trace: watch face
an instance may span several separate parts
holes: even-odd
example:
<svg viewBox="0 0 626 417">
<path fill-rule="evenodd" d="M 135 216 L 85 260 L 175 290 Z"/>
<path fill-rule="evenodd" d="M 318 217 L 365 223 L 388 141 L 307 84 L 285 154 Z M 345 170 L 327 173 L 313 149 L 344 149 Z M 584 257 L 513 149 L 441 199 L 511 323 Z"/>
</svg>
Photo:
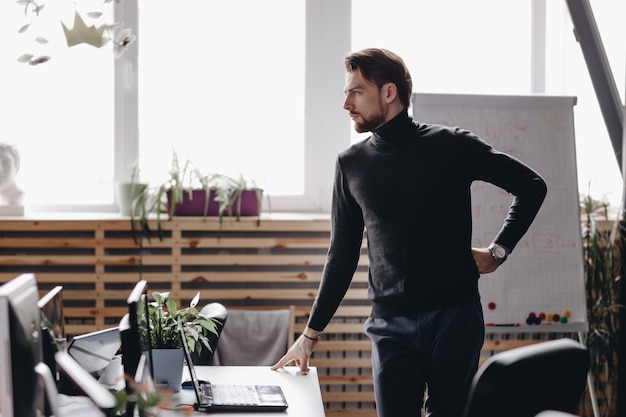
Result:
<svg viewBox="0 0 626 417">
<path fill-rule="evenodd" d="M 501 258 L 505 258 L 506 256 L 506 252 L 502 247 L 498 246 L 494 246 L 493 249 L 496 256 L 496 257 Z"/>
</svg>

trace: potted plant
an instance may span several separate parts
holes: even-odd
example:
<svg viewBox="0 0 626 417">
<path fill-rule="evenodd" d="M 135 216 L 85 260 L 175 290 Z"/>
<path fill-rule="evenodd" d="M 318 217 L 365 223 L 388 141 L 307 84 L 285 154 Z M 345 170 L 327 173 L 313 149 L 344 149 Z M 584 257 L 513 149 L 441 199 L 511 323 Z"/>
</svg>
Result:
<svg viewBox="0 0 626 417">
<path fill-rule="evenodd" d="M 175 216 L 217 216 L 221 225 L 225 216 L 238 220 L 243 216 L 259 216 L 262 207 L 263 189 L 242 176 L 237 179 L 220 173 L 213 173 L 205 174 L 189 160 L 181 167 L 177 154 L 174 150 L 168 179 L 159 185 L 144 191 L 143 204 L 138 206 L 139 212 L 134 214 L 131 220 L 131 227 L 136 241 L 137 239 L 138 226 L 145 237 L 149 238 L 153 235 L 149 225 L 149 213 L 156 213 L 157 231 L 158 238 L 162 240 L 161 215 L 166 212 L 168 221 Z"/>
<path fill-rule="evenodd" d="M 167 388 L 177 392 L 180 388 L 183 367 L 184 355 L 178 331 L 178 322 L 182 323 L 187 344 L 192 352 L 199 352 L 203 349 L 213 350 L 206 335 L 210 333 L 217 334 L 217 324 L 214 319 L 201 315 L 196 308 L 199 300 L 199 291 L 187 307 L 179 309 L 175 301 L 166 293 L 153 292 L 154 302 L 149 304 L 148 313 L 148 319 L 150 327 L 150 337 L 155 380 L 162 383 L 166 382 Z"/>
<path fill-rule="evenodd" d="M 131 166 L 131 172 L 130 181 L 122 181 L 116 182 L 115 187 L 116 201 L 121 214 L 125 216 L 130 216 L 139 212 L 141 205 L 145 205 L 145 192 L 148 187 L 147 183 L 139 181 L 139 166 L 136 160 Z"/>
<path fill-rule="evenodd" d="M 622 227 L 619 214 L 612 222 L 608 212 L 608 203 L 597 201 L 586 195 L 581 201 L 581 213 L 583 217 L 583 241 L 588 322 L 589 326 L 586 339 L 586 345 L 589 351 L 591 360 L 591 373 L 600 410 L 600 415 L 605 416 L 612 415 L 616 407 L 617 397 L 619 316 L 623 308 L 620 302 L 621 257 L 622 253 L 621 240 Z M 588 410 L 591 401 L 585 401 L 583 407 Z"/>
<path fill-rule="evenodd" d="M 237 179 L 218 173 L 205 174 L 188 159 L 181 170 L 177 154 L 173 150 L 172 164 L 170 172 L 170 178 L 162 185 L 161 190 L 166 192 L 168 212 L 170 218 L 175 215 L 219 216 L 220 220 L 225 216 L 234 217 L 238 219 L 242 216 L 257 216 L 261 211 L 263 190 L 241 176 Z"/>
</svg>

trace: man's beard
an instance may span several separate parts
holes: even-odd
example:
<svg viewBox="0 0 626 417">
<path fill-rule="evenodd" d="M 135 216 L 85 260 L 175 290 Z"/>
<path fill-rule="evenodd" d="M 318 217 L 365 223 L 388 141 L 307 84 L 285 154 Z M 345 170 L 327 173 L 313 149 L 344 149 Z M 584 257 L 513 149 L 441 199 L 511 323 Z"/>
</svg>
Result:
<svg viewBox="0 0 626 417">
<path fill-rule="evenodd" d="M 379 109 L 379 111 L 374 114 L 368 119 L 362 116 L 360 117 L 364 120 L 361 122 L 354 121 L 354 128 L 357 133 L 362 133 L 372 131 L 381 126 L 385 122 L 383 112 L 382 105 Z"/>
</svg>

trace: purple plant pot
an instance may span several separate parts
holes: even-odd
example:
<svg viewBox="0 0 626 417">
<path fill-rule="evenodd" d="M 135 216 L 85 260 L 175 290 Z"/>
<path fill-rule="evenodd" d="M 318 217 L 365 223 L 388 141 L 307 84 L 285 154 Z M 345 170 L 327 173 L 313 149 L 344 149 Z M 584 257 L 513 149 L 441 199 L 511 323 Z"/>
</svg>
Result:
<svg viewBox="0 0 626 417">
<path fill-rule="evenodd" d="M 204 189 L 193 189 L 191 199 L 188 190 L 183 192 L 183 201 L 177 204 L 174 210 L 174 216 L 218 216 L 218 211 L 219 203 L 215 201 L 215 191 L 210 189 L 208 209 L 205 214 L 206 192 Z M 234 218 L 238 214 L 241 216 L 259 216 L 259 203 L 256 190 L 244 190 L 241 196 L 241 204 L 239 214 L 237 211 L 239 204 L 239 198 L 235 200 L 231 208 L 231 213 Z M 169 209 L 171 198 L 171 191 L 167 191 L 168 203 Z M 228 211 L 224 211 L 222 215 L 228 215 Z"/>
</svg>

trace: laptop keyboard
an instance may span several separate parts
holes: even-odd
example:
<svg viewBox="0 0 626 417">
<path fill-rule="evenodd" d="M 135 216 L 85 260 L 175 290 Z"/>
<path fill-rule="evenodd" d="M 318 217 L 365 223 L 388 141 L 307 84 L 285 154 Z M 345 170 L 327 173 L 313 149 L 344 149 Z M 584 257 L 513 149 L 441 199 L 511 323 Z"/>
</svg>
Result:
<svg viewBox="0 0 626 417">
<path fill-rule="evenodd" d="M 202 386 L 203 394 L 210 399 L 209 402 L 216 404 L 251 405 L 259 404 L 259 398 L 255 387 L 251 385 L 217 385 L 203 384 Z"/>
</svg>

